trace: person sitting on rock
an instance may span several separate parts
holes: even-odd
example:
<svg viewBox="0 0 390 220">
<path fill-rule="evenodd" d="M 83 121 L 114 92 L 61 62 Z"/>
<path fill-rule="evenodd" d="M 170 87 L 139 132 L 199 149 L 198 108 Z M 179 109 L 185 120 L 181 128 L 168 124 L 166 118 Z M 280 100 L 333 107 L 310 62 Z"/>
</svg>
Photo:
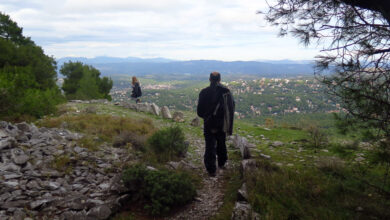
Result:
<svg viewBox="0 0 390 220">
<path fill-rule="evenodd" d="M 235 109 L 235 105 L 233 97 L 229 89 L 224 86 L 220 83 L 221 79 L 220 73 L 216 72 L 212 72 L 210 75 L 210 86 L 200 91 L 197 109 L 197 113 L 199 117 L 203 118 L 204 122 L 204 134 L 206 146 L 205 148 L 204 161 L 205 166 L 210 176 L 216 176 L 216 155 L 218 158 L 218 167 L 223 169 L 227 160 L 226 139 L 226 135 L 232 135 L 234 113 Z"/>
<path fill-rule="evenodd" d="M 132 78 L 132 88 L 133 88 L 131 96 L 133 100 L 136 100 L 136 103 L 140 103 L 140 101 L 141 101 L 139 97 L 143 96 L 142 95 L 142 93 L 140 85 L 138 80 L 134 75 Z"/>
</svg>

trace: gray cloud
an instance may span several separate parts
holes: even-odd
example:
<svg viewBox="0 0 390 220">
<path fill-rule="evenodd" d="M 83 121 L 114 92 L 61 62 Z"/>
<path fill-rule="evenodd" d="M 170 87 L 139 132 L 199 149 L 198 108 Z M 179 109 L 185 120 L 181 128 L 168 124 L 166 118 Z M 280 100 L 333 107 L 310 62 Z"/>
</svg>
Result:
<svg viewBox="0 0 390 220">
<path fill-rule="evenodd" d="M 176 59 L 209 59 L 232 60 L 281 59 L 312 59 L 317 52 L 316 48 L 304 49 L 295 38 L 278 38 L 276 29 L 267 25 L 257 11 L 266 8 L 265 1 L 253 0 L 232 0 L 228 1 L 216 0 L 166 0 L 162 1 L 144 0 L 70 0 L 62 1 L 56 0 L 48 1 L 32 0 L 28 1 L 10 0 L 2 0 L 0 4 L 0 11 L 7 13 L 24 28 L 24 34 L 30 37 L 44 48 L 45 52 L 56 57 L 73 56 L 84 56 L 91 57 L 103 55 L 123 57 L 131 56 L 150 57 L 164 57 Z"/>
</svg>

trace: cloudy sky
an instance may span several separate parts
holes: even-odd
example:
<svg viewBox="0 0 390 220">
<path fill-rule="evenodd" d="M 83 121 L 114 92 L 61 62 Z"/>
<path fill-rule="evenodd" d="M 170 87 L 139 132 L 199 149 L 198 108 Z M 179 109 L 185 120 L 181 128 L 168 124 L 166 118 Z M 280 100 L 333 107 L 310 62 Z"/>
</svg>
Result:
<svg viewBox="0 0 390 220">
<path fill-rule="evenodd" d="M 313 48 L 304 48 L 297 39 L 288 37 L 284 38 L 277 37 L 277 29 L 266 24 L 260 15 L 255 13 L 259 10 L 265 10 L 267 6 L 265 0 L 0 0 L 0 11 L 7 14 L 23 28 L 25 36 L 29 36 L 45 50 L 46 54 L 59 58 L 68 56 L 87 57 L 103 56 L 124 57 L 132 56 L 145 58 L 162 57 L 181 60 L 198 59 L 237 60 L 273 60 L 290 59 L 294 60 L 313 59 L 319 49 Z"/>
</svg>

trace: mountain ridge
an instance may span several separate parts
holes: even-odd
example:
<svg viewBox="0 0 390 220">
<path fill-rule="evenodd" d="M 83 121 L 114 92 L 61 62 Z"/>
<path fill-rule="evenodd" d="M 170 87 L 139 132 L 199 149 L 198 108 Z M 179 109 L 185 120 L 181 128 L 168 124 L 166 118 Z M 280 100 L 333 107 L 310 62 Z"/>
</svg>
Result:
<svg viewBox="0 0 390 220">
<path fill-rule="evenodd" d="M 302 61 L 283 60 L 277 61 L 231 61 L 209 60 L 190 60 L 184 61 L 176 60 L 172 60 L 164 58 L 144 58 L 130 57 L 124 58 L 108 57 L 102 56 L 104 57 L 87 58 L 83 57 L 67 57 L 59 59 L 57 61 L 59 67 L 64 63 L 70 61 L 74 62 L 79 61 L 91 65 L 100 70 L 102 74 L 107 76 L 115 74 L 149 75 L 160 74 L 160 75 L 175 74 L 203 75 L 208 74 L 212 71 L 218 71 L 225 74 L 243 74 L 260 76 L 265 77 L 289 77 L 303 75 L 312 75 L 314 72 L 314 63 L 306 60 Z"/>
</svg>

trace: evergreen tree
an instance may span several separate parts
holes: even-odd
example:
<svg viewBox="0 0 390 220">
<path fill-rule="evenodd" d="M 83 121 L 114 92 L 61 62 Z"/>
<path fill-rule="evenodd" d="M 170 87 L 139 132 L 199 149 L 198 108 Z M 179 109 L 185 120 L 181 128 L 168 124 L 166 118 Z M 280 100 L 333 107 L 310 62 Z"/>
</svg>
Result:
<svg viewBox="0 0 390 220">
<path fill-rule="evenodd" d="M 106 77 L 100 78 L 100 71 L 92 66 L 86 65 L 80 62 L 70 62 L 65 63 L 61 68 L 60 72 L 66 77 L 63 84 L 62 88 L 66 95 L 67 99 L 80 99 L 84 100 L 89 99 L 99 99 L 103 98 L 111 100 L 109 93 L 113 85 L 113 81 Z"/>
<path fill-rule="evenodd" d="M 99 92 L 104 96 L 103 98 L 110 100 L 111 100 L 111 95 L 110 97 L 109 93 L 113 86 L 113 81 L 107 77 L 103 77 L 100 82 L 99 85 Z"/>
<path fill-rule="evenodd" d="M 0 38 L 3 38 L 10 41 L 14 42 L 19 45 L 25 45 L 30 44 L 34 45 L 34 43 L 29 37 L 25 37 L 22 35 L 23 29 L 17 25 L 17 23 L 11 20 L 9 16 L 0 12 Z"/>
<path fill-rule="evenodd" d="M 0 97 L 0 118 L 4 118 L 15 119 L 23 115 L 29 115 L 37 117 L 41 117 L 42 115 L 52 113 L 55 109 L 55 105 L 62 101 L 62 97 L 59 89 L 56 84 L 57 76 L 56 71 L 56 64 L 53 58 L 44 54 L 43 50 L 27 37 L 22 36 L 22 28 L 18 27 L 17 23 L 12 21 L 9 16 L 0 12 Z"/>
<path fill-rule="evenodd" d="M 65 76 L 64 82 L 62 86 L 62 89 L 65 93 L 67 97 L 71 95 L 76 93 L 78 88 L 80 87 L 79 82 L 83 76 L 84 69 L 83 66 L 84 65 L 80 62 L 67 62 L 69 63 L 64 63 L 60 70 L 61 74 Z"/>
<path fill-rule="evenodd" d="M 96 99 L 102 98 L 102 95 L 99 91 L 98 83 L 96 77 L 92 76 L 94 75 L 90 73 L 92 72 L 85 71 L 87 72 L 84 72 L 83 76 L 79 82 L 79 87 L 76 92 L 75 96 L 79 99 L 85 100 L 93 98 Z"/>
<path fill-rule="evenodd" d="M 317 59 L 318 70 L 330 69 L 334 74 L 327 76 L 319 74 L 318 76 L 327 87 L 330 94 L 338 97 L 347 113 L 344 119 L 344 125 L 359 125 L 379 129 L 379 134 L 390 139 L 390 31 L 390 1 L 386 0 L 320 0 L 316 1 L 304 0 L 278 0 L 273 4 L 266 13 L 266 20 L 272 24 L 280 27 L 280 35 L 284 36 L 289 32 L 301 39 L 305 46 L 314 43 L 326 45 Z"/>
</svg>

